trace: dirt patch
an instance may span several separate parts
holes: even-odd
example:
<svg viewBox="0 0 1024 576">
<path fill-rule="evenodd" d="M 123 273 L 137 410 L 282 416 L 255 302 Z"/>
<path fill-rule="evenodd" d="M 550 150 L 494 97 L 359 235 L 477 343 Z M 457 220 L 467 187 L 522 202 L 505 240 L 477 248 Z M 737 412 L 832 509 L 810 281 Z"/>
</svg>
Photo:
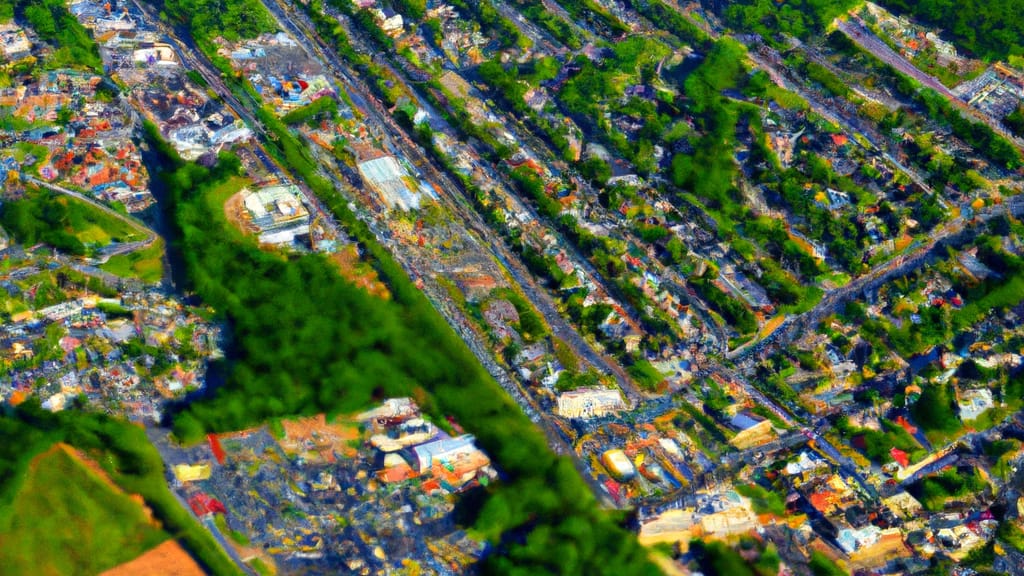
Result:
<svg viewBox="0 0 1024 576">
<path fill-rule="evenodd" d="M 354 440 L 358 440 L 360 435 L 357 427 L 351 423 L 339 423 L 335 424 L 327 423 L 325 416 L 321 414 L 313 417 L 291 420 L 285 420 L 281 422 L 284 432 L 284 437 L 278 442 L 283 450 L 290 455 L 303 454 L 310 458 L 333 462 L 336 454 L 345 457 L 355 457 L 356 449 L 350 445 Z"/>
<path fill-rule="evenodd" d="M 174 540 L 169 540 L 135 559 L 103 572 L 101 576 L 203 576 L 204 572 L 197 562 Z"/>
<path fill-rule="evenodd" d="M 250 220 L 249 214 L 244 205 L 244 198 L 250 192 L 244 188 L 242 190 L 232 195 L 224 204 L 224 210 L 225 216 L 229 223 L 248 235 L 255 235 L 260 231 Z"/>
<path fill-rule="evenodd" d="M 353 245 L 347 245 L 337 252 L 331 255 L 331 261 L 338 265 L 339 272 L 343 278 L 361 288 L 376 297 L 386 300 L 390 299 L 390 293 L 387 287 L 381 282 L 375 269 L 360 259 L 357 248 Z"/>
</svg>

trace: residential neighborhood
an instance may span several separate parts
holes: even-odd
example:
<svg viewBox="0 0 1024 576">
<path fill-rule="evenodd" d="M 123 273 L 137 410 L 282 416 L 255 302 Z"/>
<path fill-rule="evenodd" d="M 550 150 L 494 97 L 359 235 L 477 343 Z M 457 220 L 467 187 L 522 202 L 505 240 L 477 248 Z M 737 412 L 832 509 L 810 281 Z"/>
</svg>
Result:
<svg viewBox="0 0 1024 576">
<path fill-rule="evenodd" d="M 1024 200 L 1024 46 L 1008 0 L 937 2 L 700 2 L 577 0 L 0 0 L 0 426 L 12 439 L 0 452 L 0 545 L 0 573 L 137 573 L 138 565 L 192 567 L 209 574 L 699 574 L 703 575 L 1024 574 Z M 24 523 L 49 506 L 53 522 Z"/>
</svg>

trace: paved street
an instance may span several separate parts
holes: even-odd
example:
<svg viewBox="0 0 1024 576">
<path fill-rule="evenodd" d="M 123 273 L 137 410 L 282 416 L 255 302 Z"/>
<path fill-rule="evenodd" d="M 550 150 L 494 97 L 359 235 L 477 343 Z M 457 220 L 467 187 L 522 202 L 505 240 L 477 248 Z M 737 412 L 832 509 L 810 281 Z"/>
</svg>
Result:
<svg viewBox="0 0 1024 576">
<path fill-rule="evenodd" d="M 1024 141 L 1014 136 L 999 122 L 985 114 L 969 106 L 954 94 L 936 78 L 923 72 L 891 48 L 879 38 L 858 18 L 854 16 L 849 19 L 840 19 L 836 21 L 837 28 L 865 50 L 869 52 L 902 73 L 910 77 L 945 97 L 948 101 L 960 110 L 976 120 L 984 123 L 1010 141 L 1024 152 Z"/>
</svg>

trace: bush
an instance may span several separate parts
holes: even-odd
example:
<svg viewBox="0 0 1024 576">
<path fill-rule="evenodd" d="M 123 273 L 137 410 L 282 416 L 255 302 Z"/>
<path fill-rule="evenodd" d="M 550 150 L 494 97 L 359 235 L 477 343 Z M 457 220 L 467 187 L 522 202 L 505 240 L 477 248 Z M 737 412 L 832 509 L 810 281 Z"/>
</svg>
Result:
<svg viewBox="0 0 1024 576">
<path fill-rule="evenodd" d="M 87 252 L 84 245 L 71 231 L 71 211 L 68 205 L 69 200 L 47 190 L 42 190 L 37 193 L 33 193 L 22 199 L 6 201 L 0 207 L 0 224 L 20 243 L 27 246 L 42 242 L 70 255 L 83 255 Z"/>
<path fill-rule="evenodd" d="M 306 105 L 291 111 L 281 117 L 282 122 L 289 125 L 299 124 L 305 122 L 310 119 L 325 115 L 327 119 L 332 119 L 337 111 L 337 102 L 332 96 L 323 96 Z"/>
<path fill-rule="evenodd" d="M 752 484 L 746 485 L 737 485 L 735 488 L 738 493 L 751 499 L 754 511 L 759 514 L 771 514 L 781 517 L 785 515 L 786 511 L 786 504 L 783 496 L 778 493 L 769 491 L 759 486 Z"/>
<path fill-rule="evenodd" d="M 911 413 L 916 423 L 924 430 L 950 433 L 958 431 L 961 427 L 954 403 L 954 397 L 947 385 L 939 384 L 931 384 L 924 387 L 921 395 L 917 402 L 911 407 Z"/>
<path fill-rule="evenodd" d="M 811 554 L 809 565 L 810 570 L 814 576 L 847 576 L 847 572 L 842 569 L 832 560 L 820 552 L 815 550 Z"/>
<path fill-rule="evenodd" d="M 255 37 L 263 33 L 274 32 L 277 28 L 276 22 L 263 4 L 257 0 L 163 0 L 164 12 L 178 21 L 188 24 L 193 36 L 199 41 L 208 41 L 220 35 L 230 41 Z"/>
</svg>

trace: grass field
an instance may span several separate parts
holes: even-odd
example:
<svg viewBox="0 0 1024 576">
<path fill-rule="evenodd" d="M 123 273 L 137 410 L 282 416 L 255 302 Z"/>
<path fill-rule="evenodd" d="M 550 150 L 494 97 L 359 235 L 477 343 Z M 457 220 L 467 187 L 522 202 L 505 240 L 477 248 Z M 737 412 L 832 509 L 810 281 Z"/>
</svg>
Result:
<svg viewBox="0 0 1024 576">
<path fill-rule="evenodd" d="M 129 242 L 144 240 L 146 236 L 144 232 L 130 225 L 124 221 L 76 199 L 63 197 L 59 200 L 67 206 L 69 223 L 72 233 L 82 242 L 86 244 L 96 244 L 102 246 L 108 244 L 112 241 Z"/>
<path fill-rule="evenodd" d="M 138 278 L 146 282 L 156 283 L 161 280 L 163 273 L 163 258 L 164 243 L 162 239 L 157 239 L 150 247 L 130 253 L 112 256 L 106 263 L 99 265 L 101 269 L 118 276 L 129 278 Z"/>
<path fill-rule="evenodd" d="M 237 228 L 238 224 L 225 214 L 225 205 L 230 198 L 247 186 L 252 184 L 250 179 L 239 177 L 233 177 L 221 183 L 206 193 L 205 199 L 212 213 L 224 218 L 223 222 L 231 224 L 230 229 L 237 230 L 241 233 L 242 231 Z"/>
<path fill-rule="evenodd" d="M 135 558 L 169 538 L 168 534 L 154 525 L 141 505 L 86 465 L 62 445 L 56 445 L 34 459 L 11 507 L 0 516 L 0 575 L 49 574 L 95 574 Z"/>
</svg>

